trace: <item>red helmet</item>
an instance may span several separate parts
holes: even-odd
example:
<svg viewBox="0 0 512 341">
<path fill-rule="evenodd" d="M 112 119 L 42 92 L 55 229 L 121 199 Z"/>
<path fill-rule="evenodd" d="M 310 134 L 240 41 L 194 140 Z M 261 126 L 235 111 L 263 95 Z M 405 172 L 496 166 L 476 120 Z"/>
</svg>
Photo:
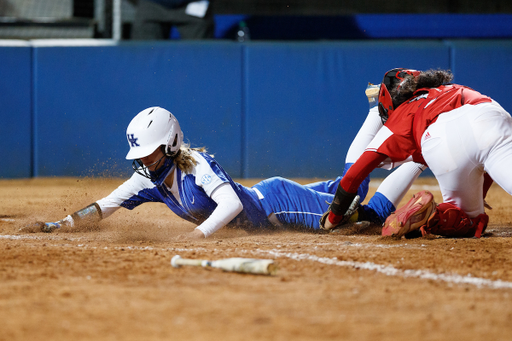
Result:
<svg viewBox="0 0 512 341">
<path fill-rule="evenodd" d="M 395 86 L 398 91 L 406 78 L 406 75 L 410 75 L 416 78 L 420 73 L 420 71 L 409 69 L 399 68 L 395 68 L 385 73 L 382 84 L 381 83 L 378 99 L 379 103 L 378 104 L 379 113 L 384 124 L 394 110 L 393 101 L 389 91 Z"/>
</svg>

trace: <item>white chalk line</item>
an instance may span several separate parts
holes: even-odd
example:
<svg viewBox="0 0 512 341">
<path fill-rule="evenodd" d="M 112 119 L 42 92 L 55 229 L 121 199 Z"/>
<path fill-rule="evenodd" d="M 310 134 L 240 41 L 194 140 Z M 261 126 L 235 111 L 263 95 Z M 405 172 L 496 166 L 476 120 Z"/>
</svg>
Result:
<svg viewBox="0 0 512 341">
<path fill-rule="evenodd" d="M 319 257 L 314 255 L 307 254 L 289 253 L 273 250 L 269 251 L 257 249 L 258 253 L 269 254 L 275 257 L 284 257 L 299 261 L 304 260 L 308 260 L 318 262 L 324 264 L 348 267 L 358 269 L 375 271 L 388 276 L 395 276 L 407 278 L 416 278 L 439 281 L 443 281 L 448 283 L 465 284 L 470 284 L 479 287 L 489 287 L 495 289 L 512 289 L 512 282 L 508 282 L 500 280 L 494 281 L 482 278 L 474 277 L 470 275 L 463 276 L 455 274 L 436 274 L 426 270 L 401 270 L 389 265 L 381 265 L 370 262 L 341 261 L 336 258 Z"/>
<path fill-rule="evenodd" d="M 291 253 L 275 250 L 264 250 L 259 249 L 255 250 L 236 250 L 242 253 L 263 254 L 267 254 L 277 258 L 282 257 L 289 258 L 298 261 L 308 260 L 328 265 L 347 267 L 363 270 L 375 271 L 383 274 L 387 276 L 396 276 L 406 278 L 416 278 L 428 280 L 441 281 L 448 283 L 461 284 L 467 284 L 476 286 L 480 288 L 487 287 L 494 289 L 512 289 L 512 282 L 508 282 L 500 280 L 494 281 L 469 275 L 463 276 L 455 274 L 438 274 L 425 270 L 401 270 L 389 265 L 381 265 L 370 262 L 341 261 L 336 258 L 319 257 L 314 255 L 307 254 Z M 171 248 L 170 251 L 178 251 L 182 252 L 199 251 L 207 252 L 212 250 L 203 249 Z M 221 251 L 215 249 L 212 251 Z M 229 250 L 221 250 L 225 252 Z"/>
<path fill-rule="evenodd" d="M 508 282 L 500 280 L 495 281 L 477 277 L 474 277 L 470 274 L 464 276 L 456 274 L 438 274 L 425 270 L 401 270 L 389 265 L 382 265 L 370 262 L 365 262 L 343 261 L 336 258 L 320 257 L 306 253 L 296 253 L 286 252 L 279 250 L 263 250 L 259 249 L 253 250 L 225 249 L 187 248 L 157 248 L 149 246 L 142 247 L 134 246 L 116 246 L 112 249 L 143 250 L 158 250 L 180 252 L 236 252 L 254 254 L 266 254 L 277 258 L 283 257 L 299 261 L 308 260 L 328 265 L 332 265 L 352 268 L 356 269 L 374 271 L 389 276 L 396 276 L 406 278 L 416 278 L 428 280 L 441 281 L 448 283 L 473 285 L 480 288 L 487 287 L 494 289 L 512 289 L 512 282 Z M 0 238 L 9 239 L 41 239 L 36 237 L 5 235 L 0 235 Z M 357 244 L 345 244 L 345 246 L 354 246 L 359 247 L 364 245 L 359 243 Z M 87 248 L 87 244 L 80 244 L 75 247 L 80 247 Z M 71 244 L 66 244 L 67 247 L 71 247 L 76 246 Z M 90 247 L 96 250 L 97 247 Z M 371 243 L 370 247 L 375 246 Z M 108 247 L 103 248 L 108 250 Z"/>
<path fill-rule="evenodd" d="M 45 235 L 33 235 L 35 236 L 29 235 L 0 235 L 0 239 L 19 240 L 62 240 L 75 241 L 79 241 L 83 239 L 84 238 L 79 237 L 75 238 L 76 237 L 63 237 L 55 235 L 47 234 L 43 234 Z"/>
</svg>

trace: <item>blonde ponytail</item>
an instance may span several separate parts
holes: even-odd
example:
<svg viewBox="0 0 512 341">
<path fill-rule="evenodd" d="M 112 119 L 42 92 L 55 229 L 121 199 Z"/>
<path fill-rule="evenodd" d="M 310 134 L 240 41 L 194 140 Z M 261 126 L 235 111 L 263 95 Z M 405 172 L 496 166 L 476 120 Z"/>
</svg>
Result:
<svg viewBox="0 0 512 341">
<path fill-rule="evenodd" d="M 197 165 L 197 161 L 192 157 L 192 151 L 202 152 L 206 153 L 207 151 L 205 147 L 195 148 L 190 148 L 190 144 L 184 143 L 180 148 L 180 152 L 178 156 L 174 160 L 176 165 L 181 171 L 186 173 L 190 173 L 195 165 Z"/>
</svg>

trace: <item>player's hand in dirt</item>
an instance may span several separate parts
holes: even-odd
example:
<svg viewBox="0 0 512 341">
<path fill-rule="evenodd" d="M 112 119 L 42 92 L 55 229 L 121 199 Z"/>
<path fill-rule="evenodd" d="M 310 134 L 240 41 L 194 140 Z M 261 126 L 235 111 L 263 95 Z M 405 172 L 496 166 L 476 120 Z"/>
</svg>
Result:
<svg viewBox="0 0 512 341">
<path fill-rule="evenodd" d="M 50 233 L 54 231 L 56 229 L 61 228 L 60 224 L 56 222 L 44 223 L 46 222 L 37 222 L 30 224 L 23 227 L 19 229 L 19 232 L 24 233 L 34 233 L 41 232 Z"/>
<path fill-rule="evenodd" d="M 179 241 L 196 240 L 204 239 L 206 237 L 205 236 L 201 230 L 195 229 L 193 229 L 195 230 L 189 233 L 179 235 L 173 239 L 176 241 Z"/>
<path fill-rule="evenodd" d="M 40 222 L 36 222 L 19 228 L 18 232 L 23 233 L 34 233 L 41 232 L 41 228 L 44 223 Z"/>
<path fill-rule="evenodd" d="M 63 219 L 56 222 L 36 222 L 20 228 L 19 232 L 26 233 L 35 233 L 39 232 L 50 233 L 58 229 L 65 227 L 72 227 L 74 224 L 73 218 L 69 215 Z"/>
</svg>

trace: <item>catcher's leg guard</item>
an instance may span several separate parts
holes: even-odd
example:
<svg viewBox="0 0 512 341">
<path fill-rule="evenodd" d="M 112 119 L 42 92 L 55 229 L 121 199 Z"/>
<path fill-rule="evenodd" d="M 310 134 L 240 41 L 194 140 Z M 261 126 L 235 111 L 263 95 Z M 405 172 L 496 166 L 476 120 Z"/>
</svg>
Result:
<svg viewBox="0 0 512 341">
<path fill-rule="evenodd" d="M 426 225 L 421 227 L 420 229 L 423 235 L 432 234 L 450 237 L 475 237 L 480 238 L 481 235 L 485 230 L 487 226 L 489 218 L 487 214 L 481 214 L 474 218 L 469 218 L 463 210 L 453 204 L 445 203 L 437 205 L 437 212 L 428 221 Z"/>
<path fill-rule="evenodd" d="M 383 226 L 382 233 L 383 236 L 393 236 L 400 237 L 412 231 L 417 230 L 427 223 L 427 222 L 436 212 L 436 203 L 434 202 L 432 193 L 428 191 L 422 191 L 415 194 L 409 202 L 401 208 L 392 213 L 386 220 Z"/>
</svg>

